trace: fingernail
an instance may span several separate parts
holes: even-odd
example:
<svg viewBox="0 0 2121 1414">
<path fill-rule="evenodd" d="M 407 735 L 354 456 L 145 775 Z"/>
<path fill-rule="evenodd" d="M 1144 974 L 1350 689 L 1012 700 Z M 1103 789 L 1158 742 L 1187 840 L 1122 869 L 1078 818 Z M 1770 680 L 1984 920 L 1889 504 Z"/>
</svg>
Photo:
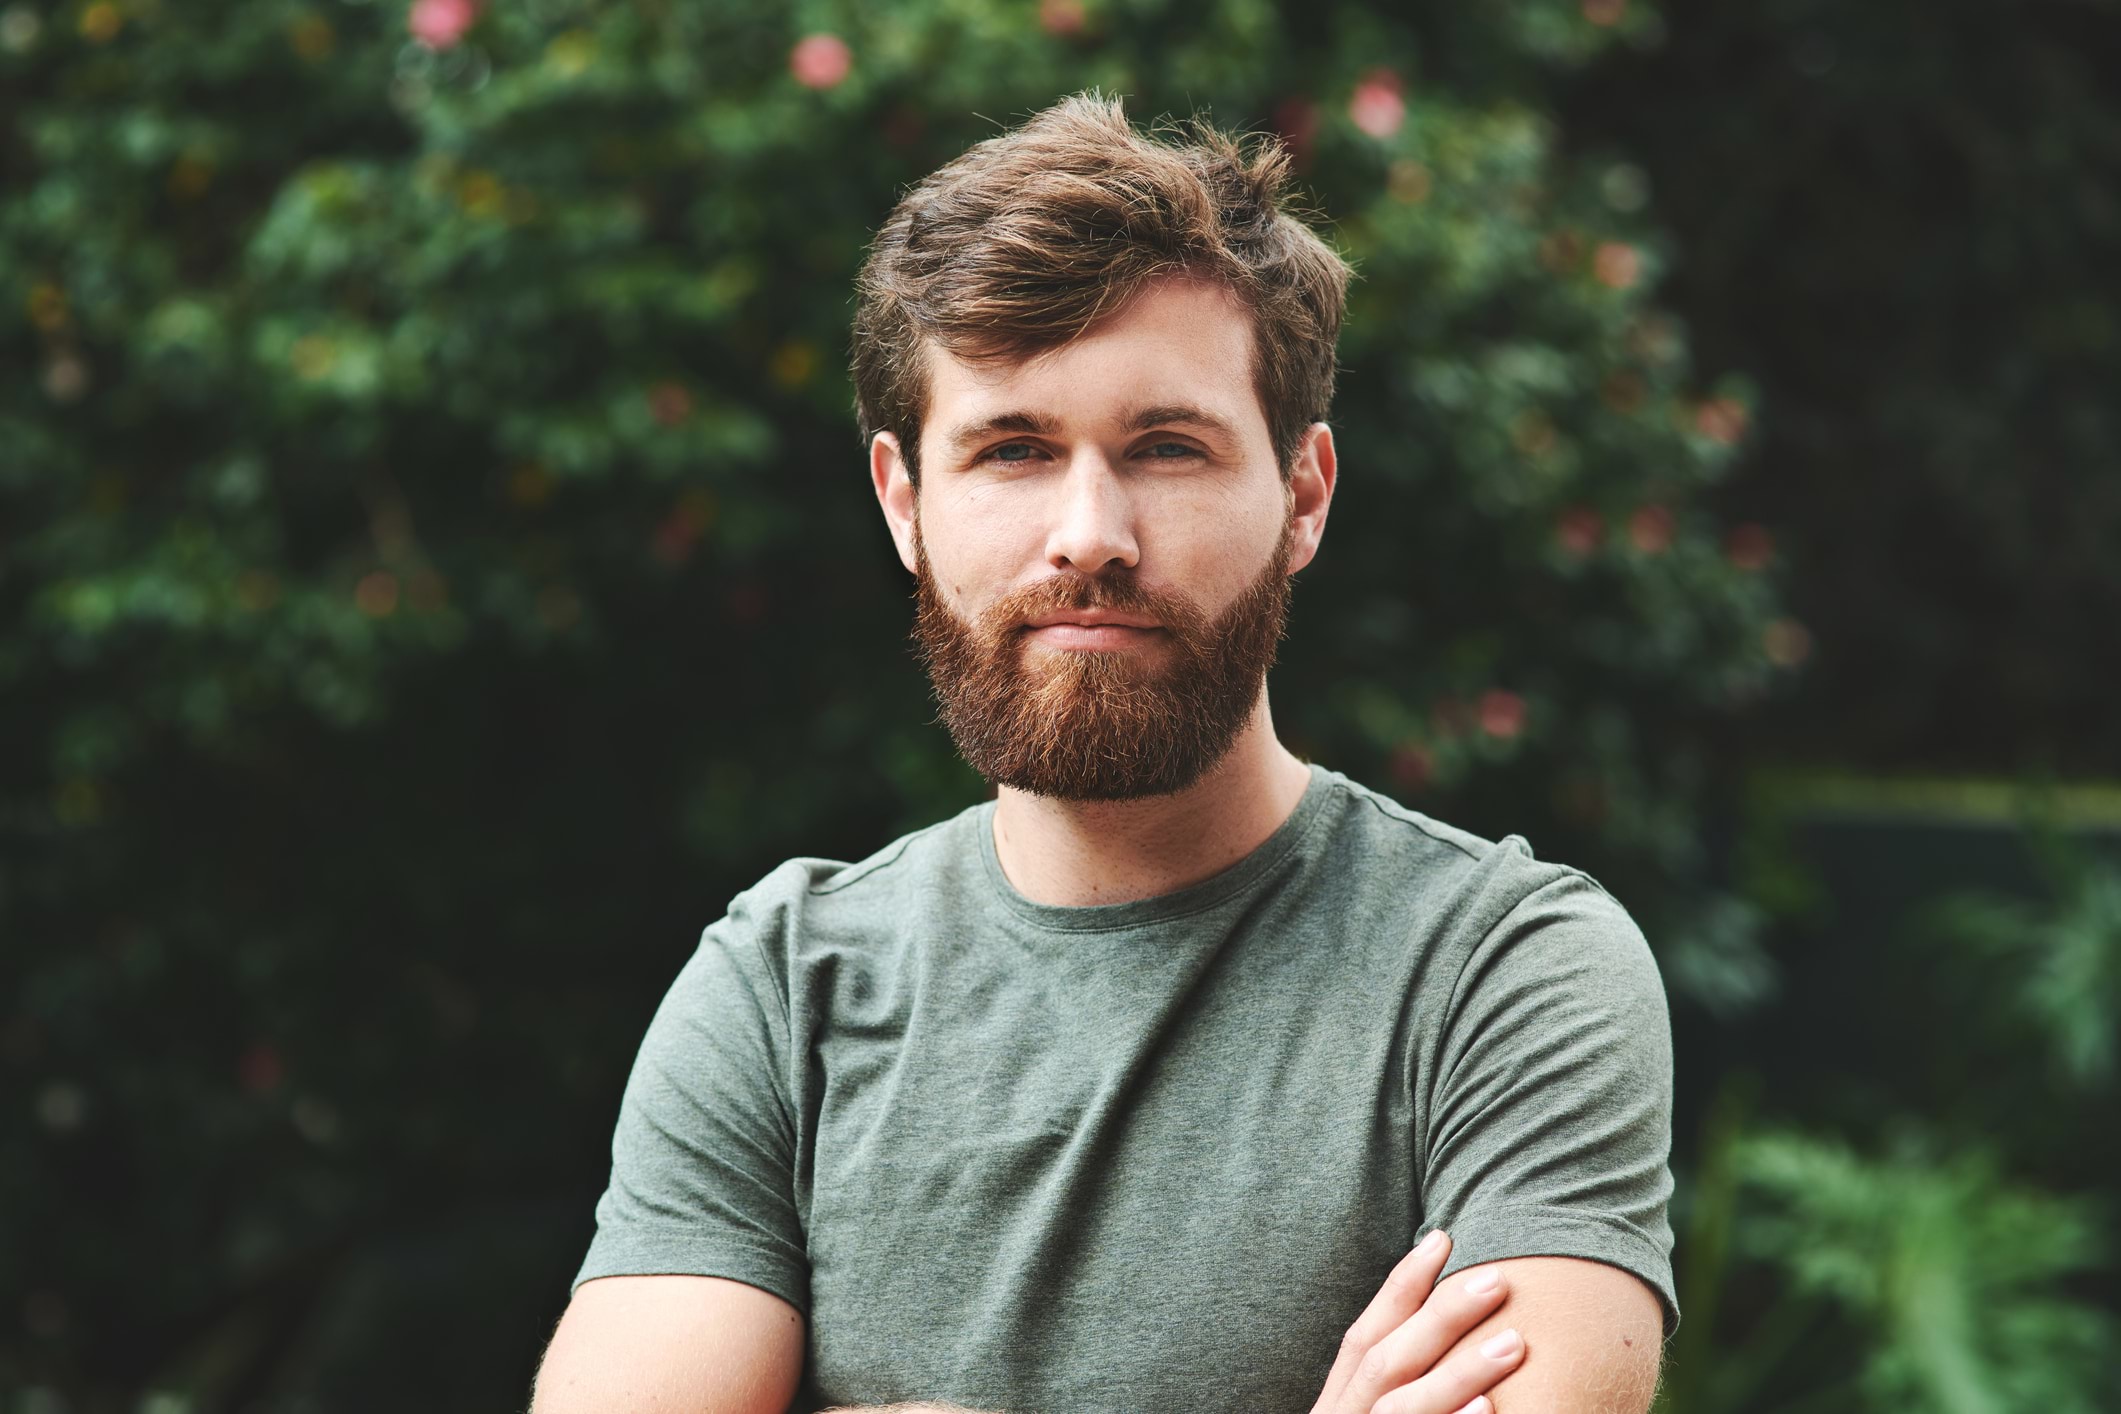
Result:
<svg viewBox="0 0 2121 1414">
<path fill-rule="evenodd" d="M 1490 1407 L 1489 1402 L 1485 1396 L 1477 1396 L 1456 1414 L 1487 1414 Z"/>
<path fill-rule="evenodd" d="M 1481 1348 L 1482 1353 L 1490 1358 L 1501 1359 L 1509 1358 L 1517 1353 L 1520 1345 L 1519 1335 L 1513 1328 L 1500 1333 L 1483 1344 Z"/>
<path fill-rule="evenodd" d="M 1471 1295 L 1485 1295 L 1494 1291 L 1500 1284 L 1499 1272 L 1488 1270 L 1477 1273 L 1466 1282 L 1465 1289 Z"/>
<path fill-rule="evenodd" d="M 1434 1229 L 1417 1245 L 1416 1252 L 1423 1254 L 1431 1254 L 1437 1249 L 1445 1238 L 1445 1232 L 1441 1229 Z"/>
</svg>

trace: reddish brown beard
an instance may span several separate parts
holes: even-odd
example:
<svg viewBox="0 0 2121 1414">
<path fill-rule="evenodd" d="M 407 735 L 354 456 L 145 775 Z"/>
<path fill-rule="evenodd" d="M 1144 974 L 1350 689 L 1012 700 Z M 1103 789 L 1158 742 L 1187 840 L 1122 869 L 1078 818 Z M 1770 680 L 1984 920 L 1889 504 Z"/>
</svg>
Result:
<svg viewBox="0 0 2121 1414">
<path fill-rule="evenodd" d="M 1119 800 L 1173 793 L 1193 784 L 1226 755 L 1251 716 L 1285 628 L 1291 585 L 1287 572 L 1294 530 L 1290 519 L 1266 568 L 1212 623 L 1189 597 L 1142 590 L 1130 571 L 1050 576 L 995 603 L 973 625 L 960 618 L 942 598 L 916 531 L 917 584 L 914 641 L 934 685 L 941 718 L 965 759 L 988 781 L 1044 796 L 1080 800 Z M 1037 616 L 1065 609 L 1102 610 L 1153 617 L 1162 627 L 1158 642 L 1124 650 L 1032 650 L 1023 626 Z"/>
</svg>

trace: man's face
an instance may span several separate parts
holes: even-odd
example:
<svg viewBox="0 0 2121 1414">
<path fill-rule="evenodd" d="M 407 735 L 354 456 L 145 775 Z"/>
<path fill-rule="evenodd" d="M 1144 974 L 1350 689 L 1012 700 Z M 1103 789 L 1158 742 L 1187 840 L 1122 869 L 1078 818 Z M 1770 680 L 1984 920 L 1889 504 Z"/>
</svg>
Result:
<svg viewBox="0 0 2121 1414">
<path fill-rule="evenodd" d="M 1174 278 L 1068 345 L 1012 367 L 974 368 L 932 347 L 919 496 L 906 485 L 894 445 L 872 450 L 873 473 L 902 554 L 918 577 L 915 639 L 935 686 L 944 721 L 969 763 L 996 784 L 1067 799 L 1124 799 L 1181 791 L 1221 760 L 1255 713 L 1286 617 L 1290 573 L 1312 557 L 1331 480 L 1330 434 L 1314 426 L 1292 484 L 1281 479 L 1250 377 L 1250 318 L 1222 288 Z M 1327 470 L 1318 488 L 1319 440 Z"/>
</svg>

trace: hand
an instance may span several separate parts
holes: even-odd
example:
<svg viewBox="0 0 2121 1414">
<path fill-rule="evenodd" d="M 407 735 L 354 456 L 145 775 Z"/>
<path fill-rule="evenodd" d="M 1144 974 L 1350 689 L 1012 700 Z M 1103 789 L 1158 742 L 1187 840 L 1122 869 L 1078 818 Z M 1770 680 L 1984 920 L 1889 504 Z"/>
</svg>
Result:
<svg viewBox="0 0 2121 1414">
<path fill-rule="evenodd" d="M 1448 1235 L 1437 1229 L 1395 1266 L 1375 1298 L 1344 1336 L 1338 1357 L 1310 1414 L 1492 1414 L 1492 1404 L 1484 1394 L 1519 1365 L 1526 1350 L 1522 1337 L 1514 1330 L 1503 1331 L 1479 1347 L 1443 1359 L 1455 1343 L 1502 1302 L 1506 1284 L 1494 1270 L 1459 1276 L 1443 1286 L 1434 1285 L 1452 1246 Z"/>
</svg>

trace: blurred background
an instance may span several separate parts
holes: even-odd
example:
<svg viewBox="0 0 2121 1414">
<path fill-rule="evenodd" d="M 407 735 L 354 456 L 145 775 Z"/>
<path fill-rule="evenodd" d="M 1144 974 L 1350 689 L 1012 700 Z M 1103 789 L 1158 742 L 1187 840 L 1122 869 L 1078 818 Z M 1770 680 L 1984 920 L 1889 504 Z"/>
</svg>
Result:
<svg viewBox="0 0 2121 1414">
<path fill-rule="evenodd" d="M 0 1411 L 39 1414 L 519 1410 L 590 1233 L 622 1084 L 654 1004 L 729 897 L 791 854 L 854 858 L 984 796 L 939 726 L 907 641 L 911 592 L 872 502 L 844 369 L 853 271 L 903 184 L 1073 90 L 1118 91 L 1137 121 L 1193 112 L 1289 142 L 1320 226 L 1357 266 L 1335 421 L 1344 474 L 1323 555 L 1301 576 L 1273 705 L 1292 748 L 1443 819 L 1591 870 L 1635 913 L 1661 957 L 1678 1048 L 1674 1218 L 1683 1310 L 1660 1407 L 1672 1414 L 2121 1410 L 2114 1247 L 2121 986 L 2121 559 L 2121 98 L 2115 1 L 1511 0 L 1389 8 L 1345 0 L 795 0 L 0 0 L 0 1347 Z"/>
</svg>

